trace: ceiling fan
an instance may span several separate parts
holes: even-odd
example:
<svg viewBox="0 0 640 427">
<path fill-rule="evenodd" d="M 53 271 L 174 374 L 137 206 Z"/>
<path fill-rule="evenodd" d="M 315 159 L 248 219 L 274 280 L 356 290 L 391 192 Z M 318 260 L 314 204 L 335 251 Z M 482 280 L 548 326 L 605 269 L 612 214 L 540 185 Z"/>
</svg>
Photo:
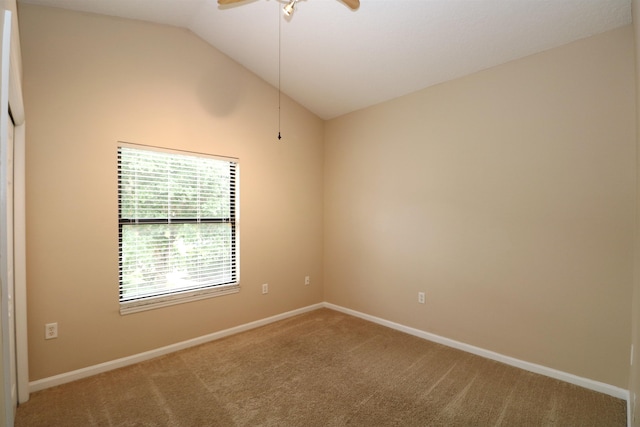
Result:
<svg viewBox="0 0 640 427">
<path fill-rule="evenodd" d="M 360 5 L 360 0 L 340 0 L 353 10 L 357 10 Z M 284 8 L 284 10 L 287 15 L 291 15 L 294 9 L 295 4 L 300 0 L 290 0 Z M 218 0 L 218 4 L 222 5 L 226 5 L 241 2 L 246 0 Z"/>
</svg>

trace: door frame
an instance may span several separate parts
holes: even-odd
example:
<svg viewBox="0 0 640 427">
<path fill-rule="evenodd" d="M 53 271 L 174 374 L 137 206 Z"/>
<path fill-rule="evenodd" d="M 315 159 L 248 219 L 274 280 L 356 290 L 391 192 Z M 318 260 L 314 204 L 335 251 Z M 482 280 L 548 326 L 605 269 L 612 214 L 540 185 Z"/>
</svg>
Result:
<svg viewBox="0 0 640 427">
<path fill-rule="evenodd" d="M 26 251 L 26 145 L 24 104 L 22 94 L 22 81 L 20 47 L 16 0 L 2 0 L 2 6 L 0 40 L 2 48 L 0 55 L 3 59 L 0 79 L 3 83 L 0 93 L 0 117 L 6 121 L 13 119 L 14 127 L 13 167 L 14 173 L 14 231 L 14 304 L 16 368 L 18 403 L 23 403 L 29 400 L 29 383 L 27 329 Z M 12 118 L 7 117 L 10 109 Z"/>
</svg>

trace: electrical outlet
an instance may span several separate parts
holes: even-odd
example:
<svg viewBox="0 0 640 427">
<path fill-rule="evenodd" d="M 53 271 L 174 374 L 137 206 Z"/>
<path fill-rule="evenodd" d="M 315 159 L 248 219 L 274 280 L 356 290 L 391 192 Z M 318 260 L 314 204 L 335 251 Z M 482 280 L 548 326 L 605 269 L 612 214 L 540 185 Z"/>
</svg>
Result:
<svg viewBox="0 0 640 427">
<path fill-rule="evenodd" d="M 53 339 L 58 337 L 58 324 L 56 323 L 49 323 L 45 325 L 45 339 Z"/>
<path fill-rule="evenodd" d="M 305 285 L 310 285 L 310 276 L 305 276 Z"/>
<path fill-rule="evenodd" d="M 418 302 L 421 304 L 425 304 L 425 292 L 419 292 L 418 295 Z"/>
<path fill-rule="evenodd" d="M 267 294 L 268 292 L 268 283 L 266 283 L 262 285 L 262 294 Z"/>
</svg>

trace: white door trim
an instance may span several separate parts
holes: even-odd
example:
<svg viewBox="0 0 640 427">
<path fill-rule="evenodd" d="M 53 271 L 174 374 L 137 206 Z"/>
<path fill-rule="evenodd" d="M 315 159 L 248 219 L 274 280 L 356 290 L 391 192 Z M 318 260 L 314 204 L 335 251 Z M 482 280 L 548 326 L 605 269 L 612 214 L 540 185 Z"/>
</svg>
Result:
<svg viewBox="0 0 640 427">
<path fill-rule="evenodd" d="M 10 45 L 8 83 L 8 103 L 14 123 L 14 279 L 14 296 L 16 335 L 15 343 L 16 347 L 18 399 L 19 403 L 23 403 L 29 400 L 29 384 L 27 330 L 26 239 L 26 179 L 25 175 L 26 153 L 25 117 L 21 83 L 22 79 L 19 29 L 16 0 L 0 0 L 5 9 L 11 12 Z"/>
<path fill-rule="evenodd" d="M 9 83 L 11 24 L 12 15 L 10 11 L 5 11 L 2 17 L 2 29 L 0 57 L 0 192 L 0 277 L 1 284 L 0 301 L 0 315 L 2 351 L 2 424 L 8 426 L 13 426 L 14 421 L 15 407 L 17 402 L 15 366 L 15 339 L 13 293 L 14 284 L 13 235 L 13 141 L 9 141 Z"/>
</svg>

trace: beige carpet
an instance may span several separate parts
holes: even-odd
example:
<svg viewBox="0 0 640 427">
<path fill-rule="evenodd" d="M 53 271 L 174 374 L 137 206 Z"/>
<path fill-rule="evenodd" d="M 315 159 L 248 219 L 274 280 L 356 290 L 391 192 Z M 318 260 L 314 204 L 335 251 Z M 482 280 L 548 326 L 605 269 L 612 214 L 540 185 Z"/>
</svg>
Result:
<svg viewBox="0 0 640 427">
<path fill-rule="evenodd" d="M 32 394 L 30 401 L 18 408 L 16 426 L 424 426 L 626 426 L 626 403 L 621 400 L 430 342 L 328 309 L 321 309 L 257 329 L 146 362 Z"/>
</svg>

